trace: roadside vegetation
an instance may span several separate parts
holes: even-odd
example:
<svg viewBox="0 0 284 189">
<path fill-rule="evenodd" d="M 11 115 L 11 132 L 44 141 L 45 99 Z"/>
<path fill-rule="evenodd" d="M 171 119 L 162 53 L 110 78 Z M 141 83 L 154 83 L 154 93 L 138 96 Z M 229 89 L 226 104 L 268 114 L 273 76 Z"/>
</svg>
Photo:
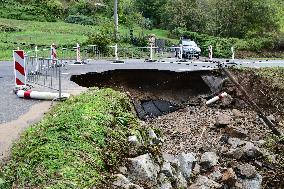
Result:
<svg viewBox="0 0 284 189">
<path fill-rule="evenodd" d="M 47 114 L 42 121 L 28 129 L 17 143 L 13 146 L 11 159 L 3 165 L 0 166 L 0 188 L 54 188 L 90 188 L 96 185 L 105 179 L 104 177 L 109 175 L 112 169 L 116 168 L 129 151 L 128 141 L 128 136 L 133 135 L 140 136 L 140 127 L 136 118 L 131 111 L 131 106 L 128 98 L 124 94 L 108 89 L 90 89 L 89 91 L 68 100 L 55 106 L 50 113 Z"/>
<path fill-rule="evenodd" d="M 147 35 L 154 34 L 157 38 L 166 39 L 166 46 L 177 45 L 180 37 L 185 36 L 194 40 L 202 47 L 203 55 L 207 55 L 208 45 L 213 45 L 214 56 L 228 58 L 231 54 L 230 48 L 234 46 L 237 51 L 237 57 L 264 57 L 283 58 L 284 30 L 284 9 L 283 1 L 279 0 L 274 1 L 264 0 L 243 1 L 207 0 L 199 1 L 189 0 L 174 1 L 168 0 L 120 0 L 119 5 L 120 39 L 118 42 L 124 46 L 140 46 L 147 43 Z M 113 43 L 115 42 L 113 32 L 113 0 L 82 0 L 78 1 L 56 0 L 0 0 L 0 18 L 7 18 L 5 19 L 0 19 L 0 28 L 1 32 L 0 37 L 0 59 L 11 59 L 11 50 L 19 46 L 20 48 L 30 49 L 35 45 L 49 46 L 53 42 L 59 46 L 68 47 L 74 46 L 77 42 L 83 45 L 92 42 Z"/>
</svg>

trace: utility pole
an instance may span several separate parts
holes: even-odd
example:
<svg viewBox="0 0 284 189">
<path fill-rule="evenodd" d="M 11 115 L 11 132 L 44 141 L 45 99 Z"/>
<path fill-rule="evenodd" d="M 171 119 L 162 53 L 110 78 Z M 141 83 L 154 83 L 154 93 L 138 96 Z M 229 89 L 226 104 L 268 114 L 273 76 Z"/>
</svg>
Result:
<svg viewBox="0 0 284 189">
<path fill-rule="evenodd" d="M 114 33 L 115 39 L 117 42 L 118 38 L 118 0 L 114 0 Z"/>
</svg>

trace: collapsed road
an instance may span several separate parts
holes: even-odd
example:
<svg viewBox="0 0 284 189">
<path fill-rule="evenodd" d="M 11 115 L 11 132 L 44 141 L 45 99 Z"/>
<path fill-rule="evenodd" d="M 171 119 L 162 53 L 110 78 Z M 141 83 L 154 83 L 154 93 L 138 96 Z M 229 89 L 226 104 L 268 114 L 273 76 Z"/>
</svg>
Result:
<svg viewBox="0 0 284 189">
<path fill-rule="evenodd" d="M 192 163 L 194 174 L 198 178 L 193 185 L 200 188 L 204 183 L 210 184 L 216 188 L 251 188 L 272 187 L 281 188 L 284 184 L 281 178 L 284 174 L 278 163 L 284 159 L 277 154 L 266 150 L 264 139 L 272 134 L 261 118 L 247 105 L 246 101 L 236 88 L 219 70 L 218 63 L 193 63 L 189 62 L 175 63 L 168 62 L 152 63 L 135 61 L 122 64 L 116 64 L 109 61 L 99 61 L 85 65 L 72 65 L 63 71 L 64 89 L 68 88 L 69 80 L 83 87 L 110 87 L 127 93 L 132 100 L 142 124 L 147 128 L 155 128 L 161 130 L 163 143 L 161 152 L 179 157 L 190 154 L 195 158 Z M 283 130 L 283 115 L 275 109 L 281 109 L 282 105 L 274 109 L 274 105 L 269 98 L 256 96 L 256 101 L 269 117 L 272 122 Z M 255 82 L 261 86 L 255 86 L 251 76 L 247 73 L 238 77 L 246 87 L 255 91 L 260 88 L 263 83 Z M 228 92 L 229 96 L 209 106 L 205 105 L 206 101 L 222 91 Z M 264 66 L 283 66 L 281 62 L 275 63 L 259 63 L 247 63 L 248 67 L 258 68 Z M 171 186 L 189 185 L 189 180 L 185 181 L 172 175 L 169 179 L 175 180 Z M 237 67 L 244 63 L 230 63 L 225 63 L 224 67 Z M 197 183 L 202 179 L 202 183 Z"/>
</svg>

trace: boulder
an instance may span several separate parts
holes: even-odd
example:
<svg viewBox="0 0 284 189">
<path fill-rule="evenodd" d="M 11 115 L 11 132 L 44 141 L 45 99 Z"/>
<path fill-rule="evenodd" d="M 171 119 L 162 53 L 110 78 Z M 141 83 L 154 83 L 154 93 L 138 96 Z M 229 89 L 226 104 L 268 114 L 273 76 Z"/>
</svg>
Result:
<svg viewBox="0 0 284 189">
<path fill-rule="evenodd" d="M 119 172 L 124 175 L 128 174 L 127 173 L 127 168 L 124 166 L 122 166 L 118 168 Z"/>
<path fill-rule="evenodd" d="M 183 153 L 179 155 L 178 158 L 179 159 L 181 172 L 184 177 L 188 182 L 190 178 L 190 177 L 192 173 L 193 168 L 195 165 L 196 161 L 195 154 L 191 153 L 186 153 L 188 154 Z"/>
<path fill-rule="evenodd" d="M 222 185 L 210 179 L 205 176 L 201 176 L 201 174 L 192 185 L 190 185 L 189 189 L 217 189 L 222 187 Z"/>
<path fill-rule="evenodd" d="M 216 165 L 217 165 L 218 161 L 218 157 L 215 152 L 204 152 L 206 153 L 202 154 L 200 161 L 200 165 L 203 169 L 207 170 L 205 169 L 209 169 Z"/>
<path fill-rule="evenodd" d="M 251 165 L 247 163 L 245 164 L 238 165 L 236 169 L 238 170 L 236 171 L 241 177 L 242 178 L 254 178 L 256 176 L 257 172 L 254 166 Z"/>
<path fill-rule="evenodd" d="M 159 170 L 159 166 L 154 163 L 156 162 L 154 162 L 149 154 L 145 154 L 134 158 L 130 158 L 128 159 L 129 163 L 129 179 L 135 183 L 138 184 L 143 184 L 150 188 L 156 185 L 157 185 L 157 178 Z"/>
<path fill-rule="evenodd" d="M 221 128 L 225 127 L 231 123 L 231 117 L 225 114 L 219 114 L 216 118 L 215 126 Z"/>
<path fill-rule="evenodd" d="M 233 100 L 232 96 L 228 94 L 225 98 L 221 99 L 221 105 L 224 107 L 226 107 L 232 104 Z"/>
</svg>

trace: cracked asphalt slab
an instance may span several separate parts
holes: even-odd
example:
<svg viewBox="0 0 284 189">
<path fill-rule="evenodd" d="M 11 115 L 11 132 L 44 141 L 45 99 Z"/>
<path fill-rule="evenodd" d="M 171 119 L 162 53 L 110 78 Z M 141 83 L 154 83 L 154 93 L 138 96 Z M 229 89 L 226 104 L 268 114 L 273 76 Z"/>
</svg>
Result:
<svg viewBox="0 0 284 189">
<path fill-rule="evenodd" d="M 122 69 L 146 69 L 167 70 L 179 72 L 210 70 L 218 69 L 218 63 L 204 62 L 197 60 L 189 60 L 185 62 L 176 62 L 175 63 L 176 59 L 166 59 L 156 62 L 146 62 L 141 59 L 128 60 L 130 59 L 124 61 L 124 63 L 113 63 L 112 61 L 102 60 L 94 60 L 88 61 L 87 59 L 87 64 L 79 65 L 72 64 L 71 60 L 66 69 L 62 69 L 62 80 L 63 90 L 67 90 L 70 89 L 75 91 L 80 86 L 78 86 L 69 80 L 72 75 L 76 75 L 85 74 L 91 72 L 102 72 L 111 70 Z M 26 112 L 34 105 L 43 101 L 38 100 L 33 100 L 21 99 L 16 96 L 13 92 L 14 82 L 14 67 L 12 61 L 4 61 L 0 63 L 0 89 L 2 93 L 0 97 L 0 124 L 9 122 L 16 119 L 22 115 Z M 235 59 L 234 63 L 230 62 L 225 63 L 228 67 L 233 66 L 242 66 L 255 68 L 266 67 L 284 67 L 284 60 L 239 60 Z M 220 61 L 226 62 L 226 59 L 215 59 L 215 61 Z M 42 91 L 47 91 L 48 89 L 41 88 Z"/>
</svg>

